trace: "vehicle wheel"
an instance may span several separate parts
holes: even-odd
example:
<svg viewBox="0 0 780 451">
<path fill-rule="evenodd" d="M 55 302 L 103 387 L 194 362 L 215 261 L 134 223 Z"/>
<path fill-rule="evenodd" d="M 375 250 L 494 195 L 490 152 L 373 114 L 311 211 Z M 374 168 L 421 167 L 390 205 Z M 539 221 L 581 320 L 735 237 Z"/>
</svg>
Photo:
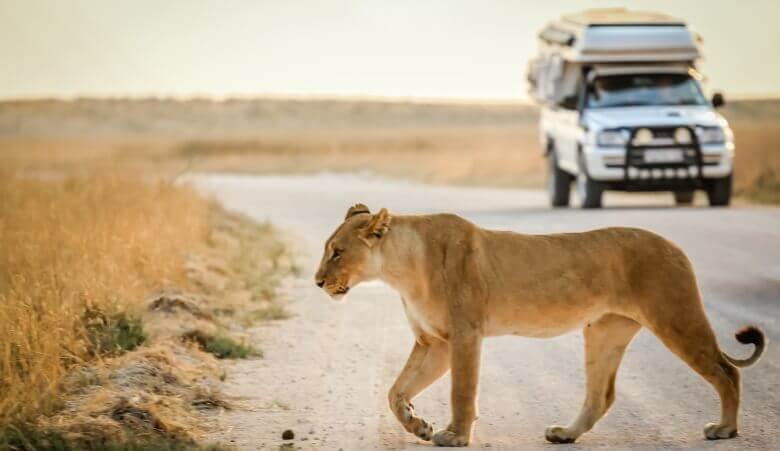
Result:
<svg viewBox="0 0 780 451">
<path fill-rule="evenodd" d="M 722 178 L 706 180 L 707 193 L 710 206 L 729 206 L 732 192 L 732 175 L 729 176 Z"/>
<path fill-rule="evenodd" d="M 577 182 L 577 190 L 580 207 L 584 209 L 597 208 L 601 208 L 602 204 L 603 185 L 589 177 L 586 165 L 582 156 L 579 157 L 579 169 L 576 182 Z"/>
<path fill-rule="evenodd" d="M 551 207 L 568 207 L 570 203 L 570 195 L 572 176 L 559 168 L 555 151 L 551 150 L 548 155 L 548 191 Z"/>
<path fill-rule="evenodd" d="M 686 191 L 678 191 L 674 192 L 674 197 L 677 205 L 692 205 L 694 198 L 694 190 L 688 190 Z"/>
</svg>

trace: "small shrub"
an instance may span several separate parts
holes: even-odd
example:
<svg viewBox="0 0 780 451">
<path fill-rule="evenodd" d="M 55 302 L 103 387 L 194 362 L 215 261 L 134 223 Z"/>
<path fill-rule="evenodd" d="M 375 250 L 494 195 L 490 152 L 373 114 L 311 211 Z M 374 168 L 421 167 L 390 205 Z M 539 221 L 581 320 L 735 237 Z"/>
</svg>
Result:
<svg viewBox="0 0 780 451">
<path fill-rule="evenodd" d="M 89 311 L 86 316 L 87 330 L 94 355 L 114 355 L 133 350 L 144 343 L 147 337 L 140 319 L 120 313 L 109 316 Z"/>
<path fill-rule="evenodd" d="M 221 359 L 240 359 L 247 358 L 251 356 L 260 356 L 259 351 L 249 346 L 239 343 L 232 339 L 226 336 L 215 336 L 207 340 L 203 347 L 205 351 L 210 353 Z"/>
<path fill-rule="evenodd" d="M 262 357 L 262 351 L 256 349 L 251 346 L 240 343 L 229 337 L 224 335 L 208 335 L 198 331 L 194 331 L 185 335 L 184 338 L 196 342 L 204 351 L 212 354 L 220 359 L 242 359 L 250 357 Z"/>
<path fill-rule="evenodd" d="M 40 431 L 33 429 L 28 426 L 18 426 L 8 425 L 0 431 L 0 449 L 7 450 L 33 451 L 40 450 L 47 450 L 68 451 L 77 449 L 67 442 L 62 435 L 54 432 L 44 431 Z"/>
</svg>

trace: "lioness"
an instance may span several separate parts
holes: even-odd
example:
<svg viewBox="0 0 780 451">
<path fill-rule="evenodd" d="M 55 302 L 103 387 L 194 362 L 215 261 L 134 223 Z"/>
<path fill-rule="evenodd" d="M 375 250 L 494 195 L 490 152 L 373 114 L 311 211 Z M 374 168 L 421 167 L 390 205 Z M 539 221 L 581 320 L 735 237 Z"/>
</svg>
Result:
<svg viewBox="0 0 780 451">
<path fill-rule="evenodd" d="M 362 281 L 380 279 L 400 292 L 405 312 L 416 338 L 410 358 L 389 393 L 390 408 L 407 431 L 441 446 L 467 446 L 477 414 L 476 396 L 482 338 L 507 334 L 550 338 L 581 327 L 585 339 L 587 390 L 580 414 L 567 426 L 550 426 L 545 432 L 547 441 L 568 444 L 593 427 L 614 402 L 616 373 L 627 345 L 643 325 L 653 332 L 669 349 L 715 387 L 721 398 L 721 422 L 706 425 L 703 435 L 712 440 L 737 436 L 740 393 L 739 369 L 757 362 L 766 345 L 763 331 L 750 326 L 735 334 L 739 343 L 756 345 L 752 356 L 741 361 L 722 353 L 703 309 L 692 266 L 682 251 L 664 238 L 647 231 L 630 228 L 610 228 L 581 233 L 530 235 L 482 229 L 455 215 L 391 216 L 385 208 L 373 215 L 365 205 L 358 204 L 349 209 L 343 222 L 327 241 L 315 283 L 337 300 Z M 447 428 L 434 433 L 430 424 L 416 415 L 410 401 L 448 370 L 452 370 L 452 419 Z"/>
</svg>

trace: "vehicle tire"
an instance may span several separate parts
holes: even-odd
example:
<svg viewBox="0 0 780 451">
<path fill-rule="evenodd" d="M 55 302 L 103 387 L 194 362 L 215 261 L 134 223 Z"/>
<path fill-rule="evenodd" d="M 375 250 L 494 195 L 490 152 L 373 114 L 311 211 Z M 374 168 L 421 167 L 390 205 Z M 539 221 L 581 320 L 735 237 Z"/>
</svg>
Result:
<svg viewBox="0 0 780 451">
<path fill-rule="evenodd" d="M 684 191 L 678 191 L 674 192 L 675 201 L 677 205 L 692 205 L 694 198 L 694 194 L 695 194 L 693 190 L 688 190 Z"/>
<path fill-rule="evenodd" d="M 572 176 L 559 168 L 555 151 L 551 150 L 548 154 L 548 191 L 551 207 L 568 207 L 570 203 L 570 193 L 572 180 Z"/>
<path fill-rule="evenodd" d="M 730 174 L 729 176 L 716 179 L 706 179 L 706 190 L 710 206 L 714 207 L 719 206 L 729 206 L 732 192 L 732 175 Z"/>
<path fill-rule="evenodd" d="M 588 176 L 586 164 L 581 154 L 579 160 L 579 170 L 576 180 L 578 197 L 580 207 L 584 209 L 601 208 L 602 204 L 602 196 L 604 188 L 602 184 L 594 180 Z"/>
</svg>

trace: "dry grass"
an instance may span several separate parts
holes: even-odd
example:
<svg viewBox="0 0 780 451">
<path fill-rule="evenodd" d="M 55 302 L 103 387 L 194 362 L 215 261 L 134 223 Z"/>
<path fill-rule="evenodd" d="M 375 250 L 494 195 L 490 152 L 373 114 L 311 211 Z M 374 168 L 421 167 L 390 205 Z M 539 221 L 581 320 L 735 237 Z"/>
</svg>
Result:
<svg viewBox="0 0 780 451">
<path fill-rule="evenodd" d="M 165 285 L 186 283 L 184 268 L 185 252 L 204 240 L 207 232 L 208 204 L 190 190 L 163 183 L 147 183 L 137 178 L 107 175 L 88 178 L 60 178 L 52 180 L 24 177 L 8 172 L 0 176 L 0 425 L 30 420 L 38 414 L 50 412 L 57 407 L 63 379 L 69 367 L 91 359 L 94 354 L 85 311 L 99 311 L 106 317 L 122 311 L 132 315 L 138 310 L 138 302 L 151 290 Z"/>
<path fill-rule="evenodd" d="M 183 172 L 231 172 L 273 174 L 291 174 L 331 172 L 366 172 L 391 177 L 441 184 L 540 187 L 545 179 L 544 162 L 539 149 L 536 125 L 529 123 L 514 124 L 419 127 L 325 130 L 319 129 L 307 130 L 303 133 L 277 130 L 242 138 L 224 136 L 213 138 L 188 137 L 180 139 L 158 138 L 120 138 L 113 142 L 105 139 L 93 140 L 70 138 L 53 140 L 41 138 L 0 138 L 0 161 L 23 166 L 27 171 L 79 173 L 85 161 L 92 167 L 114 167 L 118 164 L 129 170 L 160 173 L 170 179 Z"/>
<path fill-rule="evenodd" d="M 147 443 L 151 433 L 162 443 L 169 439 L 192 444 L 205 419 L 192 412 L 226 405 L 213 383 L 222 375 L 214 358 L 241 358 L 260 355 L 239 328 L 259 309 L 267 309 L 280 319 L 286 312 L 275 296 L 281 278 L 296 268 L 273 227 L 229 214 L 186 187 L 172 183 L 192 158 L 177 155 L 182 137 L 115 135 L 115 128 L 93 126 L 107 115 L 93 109 L 65 106 L 65 124 L 56 111 L 64 104 L 0 104 L 0 218 L 0 447 L 38 437 L 45 441 L 61 437 L 84 446 L 118 441 L 132 445 L 138 436 Z M 35 133 L 8 131 L 32 122 Z M 132 118 L 123 118 L 119 128 L 138 126 Z M 72 126 L 87 133 L 57 133 Z M 193 345 L 193 332 L 204 339 Z M 119 101 L 117 112 L 126 110 Z"/>
<path fill-rule="evenodd" d="M 195 449 L 201 433 L 214 428 L 214 421 L 206 421 L 206 411 L 231 407 L 218 387 L 225 374 L 216 359 L 259 357 L 263 354 L 249 342 L 239 326 L 255 315 L 258 309 L 266 309 L 279 319 L 287 314 L 275 293 L 283 276 L 297 270 L 290 255 L 273 227 L 228 213 L 186 187 L 135 176 L 103 175 L 92 165 L 80 175 L 66 177 L 62 167 L 48 172 L 6 171 L 0 178 L 0 448 L 25 449 L 58 446 L 62 449 Z"/>
<path fill-rule="evenodd" d="M 259 321 L 272 321 L 286 319 L 290 317 L 291 315 L 284 307 L 277 304 L 272 304 L 265 307 L 249 312 L 248 319 L 250 322 Z"/>
<path fill-rule="evenodd" d="M 735 192 L 739 195 L 760 203 L 780 204 L 780 150 L 778 146 L 780 142 L 780 122 L 761 120 L 755 121 L 731 121 L 735 133 L 737 150 L 735 156 Z"/>
<path fill-rule="evenodd" d="M 170 101 L 149 99 L 136 101 L 114 100 L 49 101 L 0 103 L 0 165 L 7 161 L 35 171 L 78 171 L 82 161 L 108 166 L 120 163 L 123 167 L 161 172 L 170 178 L 184 171 L 218 171 L 278 174 L 333 172 L 367 172 L 385 176 L 441 184 L 542 187 L 546 170 L 538 143 L 538 111 L 533 107 L 518 104 L 492 105 L 432 104 L 401 102 L 288 100 Z M 736 190 L 745 198 L 765 202 L 780 202 L 778 135 L 780 131 L 780 100 L 731 102 L 723 111 L 735 130 L 737 144 L 736 165 Z"/>
<path fill-rule="evenodd" d="M 184 142 L 173 149 L 171 154 L 187 159 L 194 170 L 282 174 L 331 172 L 367 172 L 390 177 L 442 184 L 509 186 L 541 186 L 544 179 L 544 161 L 539 150 L 536 126 L 531 124 L 521 124 L 443 126 L 433 127 L 406 127 L 399 129 L 358 129 L 347 131 L 308 131 L 305 135 L 285 134 L 269 134 L 251 139 L 192 140 Z"/>
</svg>

